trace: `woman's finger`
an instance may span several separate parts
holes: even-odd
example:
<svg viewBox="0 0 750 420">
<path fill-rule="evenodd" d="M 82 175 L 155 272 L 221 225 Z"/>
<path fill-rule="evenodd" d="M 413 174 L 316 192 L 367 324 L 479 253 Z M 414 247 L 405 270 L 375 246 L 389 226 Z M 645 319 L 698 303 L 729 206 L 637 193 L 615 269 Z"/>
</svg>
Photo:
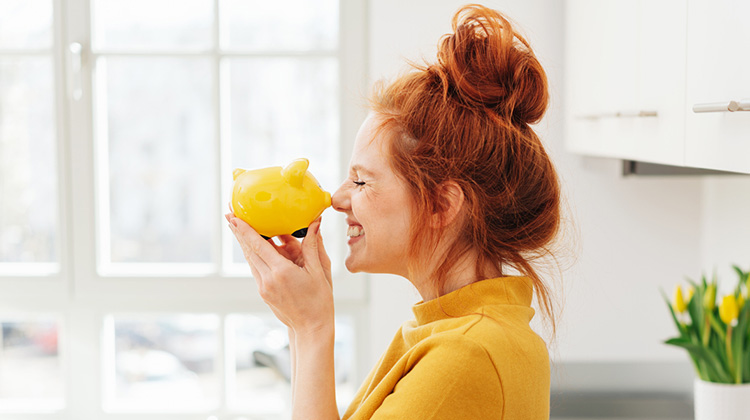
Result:
<svg viewBox="0 0 750 420">
<path fill-rule="evenodd" d="M 289 253 L 283 246 L 284 245 L 277 245 L 271 241 L 268 242 L 275 248 L 277 252 L 288 260 L 293 261 L 292 257 Z"/>
<path fill-rule="evenodd" d="M 248 245 L 253 254 L 257 255 L 265 264 L 267 267 L 272 266 L 280 266 L 290 262 L 277 252 L 273 245 L 258 234 L 255 230 L 242 220 L 236 217 L 232 217 L 230 222 L 235 228 L 237 238 L 243 240 L 239 241 Z"/>
<path fill-rule="evenodd" d="M 322 235 L 318 234 L 317 236 L 319 260 L 323 269 L 326 274 L 326 277 L 330 285 L 332 285 L 331 269 L 331 262 L 329 257 L 324 247 Z"/>
<path fill-rule="evenodd" d="M 299 265 L 301 264 L 301 254 L 302 256 L 300 241 L 294 237 L 290 235 L 281 235 L 278 237 L 282 243 L 280 247 L 286 251 L 289 256 L 289 259 Z"/>
<path fill-rule="evenodd" d="M 319 260 L 318 241 L 319 231 L 321 220 L 319 219 L 311 224 L 306 235 L 301 244 L 302 253 L 305 263 L 305 267 L 312 273 L 319 273 L 323 271 L 320 259 Z"/>
<path fill-rule="evenodd" d="M 237 227 L 230 223 L 229 226 L 239 243 L 244 255 L 246 260 L 250 264 L 251 268 L 256 270 L 262 275 L 269 275 L 271 270 L 269 266 L 261 259 L 246 242 L 241 234 L 238 230 Z"/>
</svg>

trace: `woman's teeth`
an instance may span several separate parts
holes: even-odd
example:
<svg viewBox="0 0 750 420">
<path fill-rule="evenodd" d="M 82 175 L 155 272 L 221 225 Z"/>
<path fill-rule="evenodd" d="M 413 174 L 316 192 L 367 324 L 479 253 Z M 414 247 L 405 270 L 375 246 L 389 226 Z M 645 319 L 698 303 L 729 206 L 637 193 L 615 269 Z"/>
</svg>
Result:
<svg viewBox="0 0 750 420">
<path fill-rule="evenodd" d="M 357 237 L 363 235 L 364 233 L 362 226 L 358 226 L 350 225 L 349 227 L 348 225 L 347 236 L 350 237 Z"/>
</svg>

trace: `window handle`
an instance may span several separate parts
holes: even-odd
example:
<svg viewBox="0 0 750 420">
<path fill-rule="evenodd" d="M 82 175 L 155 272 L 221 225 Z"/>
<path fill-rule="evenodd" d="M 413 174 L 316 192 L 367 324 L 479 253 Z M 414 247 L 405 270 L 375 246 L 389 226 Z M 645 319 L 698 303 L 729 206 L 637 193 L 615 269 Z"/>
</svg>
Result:
<svg viewBox="0 0 750 420">
<path fill-rule="evenodd" d="M 69 93 L 72 99 L 76 101 L 80 100 L 82 96 L 82 52 L 83 48 L 81 44 L 76 42 L 74 42 L 69 45 L 68 51 L 70 59 L 70 69 L 71 69 L 69 77 Z"/>
<path fill-rule="evenodd" d="M 659 113 L 655 110 L 623 110 L 614 112 L 607 113 L 593 114 L 581 115 L 577 117 L 581 119 L 586 119 L 593 120 L 607 118 L 627 118 L 638 117 L 636 118 L 645 117 L 657 117 Z"/>
<path fill-rule="evenodd" d="M 744 99 L 744 100 L 724 102 L 695 104 L 693 107 L 693 112 L 697 113 L 716 112 L 727 112 L 750 111 L 750 99 Z"/>
</svg>

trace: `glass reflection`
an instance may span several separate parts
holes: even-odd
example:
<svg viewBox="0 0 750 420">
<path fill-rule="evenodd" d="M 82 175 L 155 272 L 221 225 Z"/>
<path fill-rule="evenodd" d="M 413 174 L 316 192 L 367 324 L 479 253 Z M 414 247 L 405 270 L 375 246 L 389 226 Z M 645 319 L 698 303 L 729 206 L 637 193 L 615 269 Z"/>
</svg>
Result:
<svg viewBox="0 0 750 420">
<path fill-rule="evenodd" d="M 51 57 L 26 57 L 22 58 L 0 58 L 0 262 L 26 263 L 54 262 L 58 259 L 56 247 L 58 231 L 57 222 L 58 202 L 56 143 L 54 112 L 53 68 Z"/>
<path fill-rule="evenodd" d="M 108 150 L 109 169 L 106 173 L 109 189 L 100 191 L 104 197 L 108 197 L 109 233 L 101 242 L 109 243 L 109 255 L 104 256 L 105 262 L 172 263 L 190 263 L 211 262 L 211 230 L 215 208 L 215 137 L 212 104 L 210 59 L 147 58 L 111 58 L 99 60 L 97 64 L 102 80 L 97 86 L 100 92 L 97 114 L 103 117 L 98 120 L 98 140 L 104 150 Z"/>
<path fill-rule="evenodd" d="M 227 332 L 230 356 L 234 358 L 234 376 L 229 376 L 228 399 L 230 407 L 257 415 L 263 415 L 264 419 L 283 419 L 288 417 L 291 406 L 290 373 L 290 357 L 287 327 L 270 314 L 234 314 L 227 317 Z M 352 318 L 347 316 L 336 316 L 335 362 L 337 397 L 340 406 L 344 407 L 353 397 L 356 385 L 353 378 L 355 341 Z"/>
<path fill-rule="evenodd" d="M 282 7 L 280 3 L 261 0 L 220 0 L 220 7 L 222 48 L 233 50 L 268 51 L 288 51 L 335 50 L 338 45 L 339 16 L 338 12 L 339 0 L 285 0 Z"/>
<path fill-rule="evenodd" d="M 218 352 L 218 315 L 205 315 L 182 314 L 178 315 L 151 317 L 136 317 L 114 316 L 107 319 L 110 340 L 109 345 L 114 346 L 112 363 L 106 363 L 105 369 L 109 374 L 109 391 L 106 406 L 111 410 L 134 410 L 165 409 L 185 411 L 210 409 L 218 405 L 218 388 L 219 382 L 216 370 L 216 359 Z"/>
<path fill-rule="evenodd" d="M 214 10 L 213 0 L 92 0 L 93 36 L 95 49 L 134 50 L 153 50 L 176 49 L 180 50 L 195 49 L 209 49 L 213 42 L 212 33 Z"/>
<path fill-rule="evenodd" d="M 58 322 L 52 320 L 30 321 L 5 320 L 0 323 L 0 409 L 12 409 L 28 411 L 59 409 L 63 407 L 63 385 L 61 364 L 58 346 L 59 332 Z"/>
</svg>

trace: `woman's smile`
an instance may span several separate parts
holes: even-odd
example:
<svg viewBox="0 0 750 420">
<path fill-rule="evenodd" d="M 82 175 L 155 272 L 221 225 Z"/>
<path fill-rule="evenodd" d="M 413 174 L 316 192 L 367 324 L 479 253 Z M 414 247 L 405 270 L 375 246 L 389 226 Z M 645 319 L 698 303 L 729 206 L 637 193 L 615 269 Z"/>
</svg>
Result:
<svg viewBox="0 0 750 420">
<path fill-rule="evenodd" d="M 349 176 L 332 197 L 333 209 L 346 214 L 347 231 L 349 254 L 345 262 L 348 269 L 353 272 L 367 272 L 405 274 L 405 259 L 409 235 L 411 202 L 407 186 L 392 170 L 385 152 L 387 148 L 387 131 L 378 129 L 380 121 L 375 115 L 371 114 L 362 125 L 355 141 Z"/>
<path fill-rule="evenodd" d="M 360 225 L 349 225 L 347 231 L 347 235 L 350 239 L 349 238 L 348 244 L 352 244 L 353 243 L 359 239 L 364 235 L 364 230 L 362 226 Z"/>
</svg>

